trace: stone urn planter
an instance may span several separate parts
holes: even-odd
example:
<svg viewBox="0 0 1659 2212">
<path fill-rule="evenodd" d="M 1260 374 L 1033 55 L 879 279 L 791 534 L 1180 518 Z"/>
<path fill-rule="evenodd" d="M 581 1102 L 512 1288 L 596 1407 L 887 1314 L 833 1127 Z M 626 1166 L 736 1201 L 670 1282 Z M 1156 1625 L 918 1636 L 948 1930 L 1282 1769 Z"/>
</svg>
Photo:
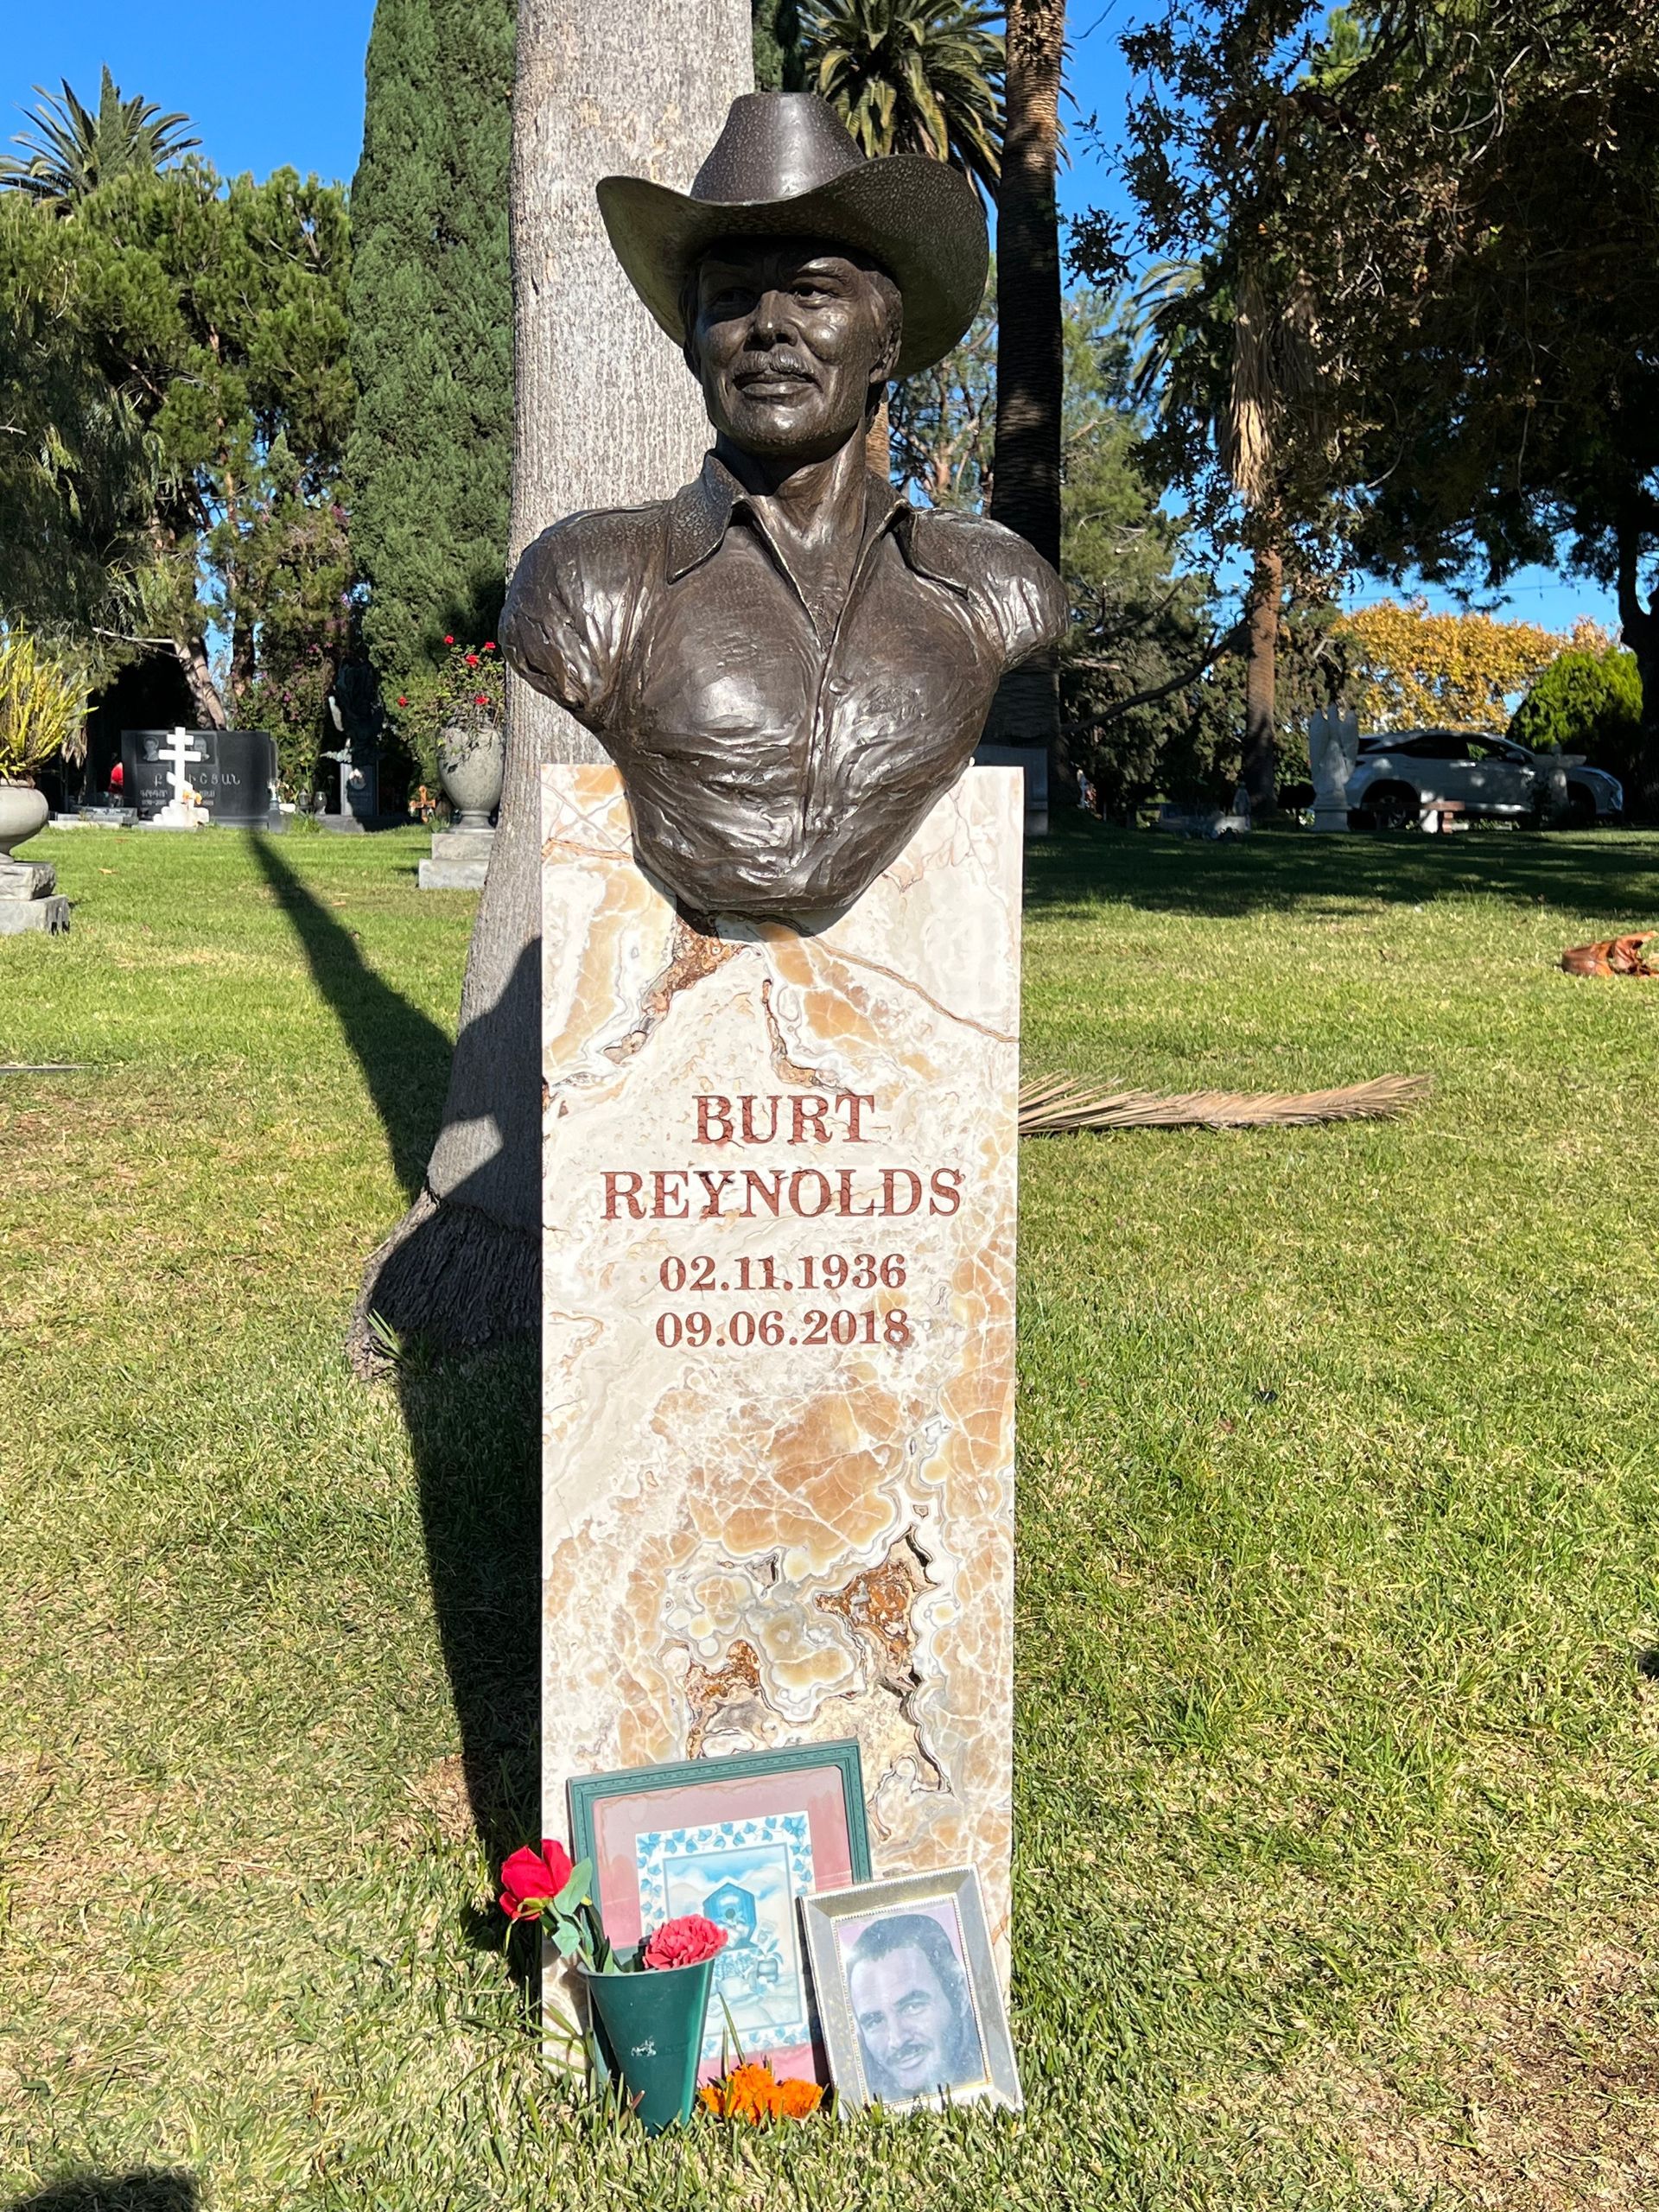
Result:
<svg viewBox="0 0 1659 2212">
<path fill-rule="evenodd" d="M 499 801 L 504 779 L 505 740 L 500 728 L 484 723 L 474 730 L 454 725 L 439 732 L 438 763 L 441 783 L 459 817 L 454 826 L 461 831 L 486 831 L 490 827 L 490 817 Z"/>
<path fill-rule="evenodd" d="M 33 785 L 0 780 L 0 861 L 11 859 L 13 847 L 32 836 L 46 825 L 50 811 L 45 795 Z"/>
</svg>

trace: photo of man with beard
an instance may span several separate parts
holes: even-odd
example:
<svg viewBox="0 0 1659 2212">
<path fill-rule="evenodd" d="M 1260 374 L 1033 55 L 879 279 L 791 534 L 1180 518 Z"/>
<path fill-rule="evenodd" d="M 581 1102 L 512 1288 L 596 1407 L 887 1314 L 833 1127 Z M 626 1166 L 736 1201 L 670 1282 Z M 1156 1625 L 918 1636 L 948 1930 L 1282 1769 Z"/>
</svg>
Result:
<svg viewBox="0 0 1659 2212">
<path fill-rule="evenodd" d="M 952 1933 L 930 1913 L 912 1910 L 870 1921 L 844 1951 L 847 1984 L 870 2097 L 894 2105 L 977 2085 L 985 2079 L 985 2068 L 967 1979 Z"/>
</svg>

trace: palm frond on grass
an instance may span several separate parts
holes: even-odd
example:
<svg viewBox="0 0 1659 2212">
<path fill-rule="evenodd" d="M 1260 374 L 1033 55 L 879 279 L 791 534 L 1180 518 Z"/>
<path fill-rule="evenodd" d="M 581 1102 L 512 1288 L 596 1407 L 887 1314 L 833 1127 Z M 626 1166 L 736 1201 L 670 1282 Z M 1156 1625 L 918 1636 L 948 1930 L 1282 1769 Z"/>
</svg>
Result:
<svg viewBox="0 0 1659 2212">
<path fill-rule="evenodd" d="M 1353 1086 L 1304 1093 L 1243 1093 L 1211 1090 L 1176 1095 L 1134 1090 L 1094 1091 L 1069 1077 L 1037 1078 L 1020 1086 L 1018 1129 L 1021 1135 L 1134 1128 L 1302 1126 L 1326 1122 L 1385 1118 L 1401 1114 L 1425 1100 L 1433 1088 L 1430 1076 L 1390 1074 Z"/>
</svg>

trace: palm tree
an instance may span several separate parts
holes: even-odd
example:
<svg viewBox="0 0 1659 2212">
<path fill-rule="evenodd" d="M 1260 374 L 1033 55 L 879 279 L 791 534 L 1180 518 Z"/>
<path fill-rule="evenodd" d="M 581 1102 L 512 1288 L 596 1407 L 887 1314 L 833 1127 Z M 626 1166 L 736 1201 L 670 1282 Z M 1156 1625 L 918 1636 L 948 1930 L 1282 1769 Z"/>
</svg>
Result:
<svg viewBox="0 0 1659 2212">
<path fill-rule="evenodd" d="M 950 162 L 969 175 L 981 193 L 994 195 L 1001 168 L 1003 39 L 988 27 L 995 14 L 966 0 L 810 0 L 801 17 L 807 80 L 839 114 L 868 157 L 909 152 Z M 880 476 L 890 473 L 889 414 L 885 398 L 871 423 L 868 442 L 868 466 Z"/>
<path fill-rule="evenodd" d="M 1255 815 L 1271 814 L 1275 808 L 1276 652 L 1284 589 L 1284 449 L 1294 426 L 1308 429 L 1317 418 L 1316 328 L 1311 295 L 1305 283 L 1294 283 L 1276 308 L 1253 267 L 1229 273 L 1217 265 L 1180 263 L 1159 265 L 1150 271 L 1135 300 L 1141 327 L 1151 339 L 1136 372 L 1136 395 L 1205 419 L 1217 459 L 1245 512 L 1242 536 L 1252 562 L 1241 626 L 1245 633 L 1245 709 L 1241 776 Z"/>
<path fill-rule="evenodd" d="M 24 156 L 0 158 L 0 183 L 22 192 L 58 213 L 67 212 L 74 203 L 118 175 L 151 173 L 202 143 L 181 133 L 190 118 L 182 113 L 162 114 L 156 106 L 137 96 L 124 100 L 106 64 L 103 68 L 98 110 L 90 111 L 64 79 L 60 100 L 37 86 L 40 136 L 16 135 L 12 142 L 24 149 Z"/>
<path fill-rule="evenodd" d="M 998 383 L 992 517 L 1021 536 L 1058 568 L 1060 551 L 1064 336 L 1056 188 L 1059 131 L 1058 106 L 1065 23 L 1065 0 L 1009 0 L 1007 10 L 1006 128 L 998 200 L 997 253 L 999 290 Z M 1055 783 L 1062 777 L 1058 656 L 1047 656 L 1006 678 L 993 716 L 993 732 L 1001 741 L 1046 751 Z"/>
<path fill-rule="evenodd" d="M 987 197 L 995 193 L 1001 168 L 1003 39 L 990 28 L 996 12 L 964 0 L 810 0 L 801 18 L 809 82 L 839 114 L 867 156 L 912 152 L 945 161 L 964 171 Z"/>
</svg>

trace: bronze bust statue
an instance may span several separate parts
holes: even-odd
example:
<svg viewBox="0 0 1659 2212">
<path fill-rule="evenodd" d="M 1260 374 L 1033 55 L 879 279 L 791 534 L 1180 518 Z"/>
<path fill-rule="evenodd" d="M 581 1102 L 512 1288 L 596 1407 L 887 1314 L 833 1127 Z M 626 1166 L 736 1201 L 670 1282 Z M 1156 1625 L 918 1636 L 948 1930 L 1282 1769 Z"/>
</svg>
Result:
<svg viewBox="0 0 1659 2212">
<path fill-rule="evenodd" d="M 897 855 L 925 815 L 969 762 L 1002 674 L 1058 637 L 1066 616 L 1059 577 L 1022 539 L 985 519 L 917 508 L 866 467 L 865 434 L 888 380 L 931 364 L 958 341 L 980 303 L 988 264 L 985 225 L 975 192 L 960 173 L 923 156 L 866 161 L 828 105 L 807 94 L 759 93 L 740 98 L 688 195 L 639 178 L 608 177 L 597 188 L 607 232 L 630 280 L 699 379 L 716 440 L 697 480 L 657 505 L 571 515 L 528 547 L 513 576 L 500 635 L 512 666 L 593 731 L 622 771 L 640 862 L 695 912 L 781 917 L 848 904 Z"/>
</svg>

